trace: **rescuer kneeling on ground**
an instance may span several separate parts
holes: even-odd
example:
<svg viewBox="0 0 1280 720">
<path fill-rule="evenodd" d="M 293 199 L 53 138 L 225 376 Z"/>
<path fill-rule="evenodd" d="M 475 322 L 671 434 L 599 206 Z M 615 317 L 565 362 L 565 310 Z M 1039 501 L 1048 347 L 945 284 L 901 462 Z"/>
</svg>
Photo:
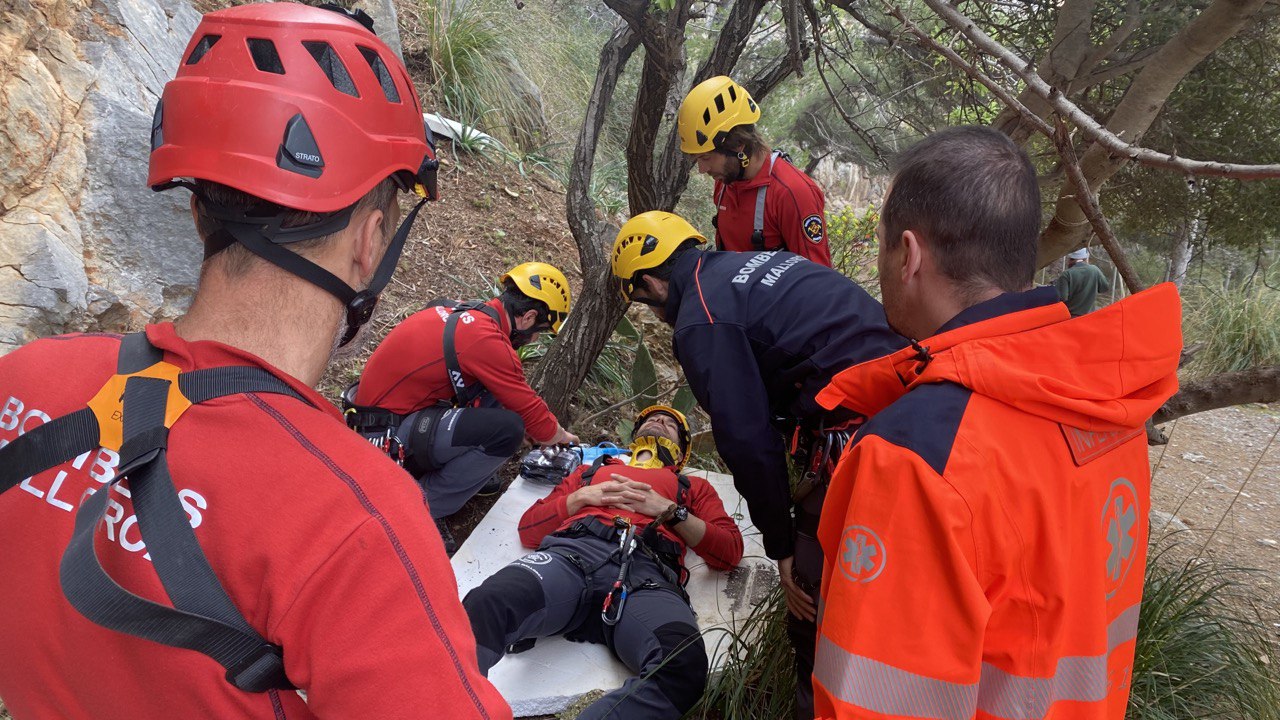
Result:
<svg viewBox="0 0 1280 720">
<path fill-rule="evenodd" d="M 406 318 L 391 331 L 369 359 L 357 387 L 348 390 L 348 423 L 393 454 L 422 484 L 448 552 L 453 553 L 457 544 L 442 519 L 458 511 L 471 497 L 500 490 L 496 470 L 518 450 L 526 434 L 539 444 L 550 445 L 577 442 L 578 438 L 565 430 L 526 380 L 517 350 L 546 331 L 557 332 L 570 309 L 569 282 L 558 269 L 544 262 L 523 263 L 502 276 L 503 294 L 485 303 L 436 303 Z"/>
<path fill-rule="evenodd" d="M 652 406 L 637 416 L 628 465 L 610 457 L 582 466 L 524 514 L 518 527 L 522 543 L 536 551 L 500 570 L 463 598 L 478 645 L 478 661 L 484 673 L 501 659 L 509 646 L 530 639 L 563 634 L 570 639 L 606 644 L 636 675 L 583 711 L 579 719 L 664 720 L 680 717 L 702 697 L 709 665 L 693 611 L 683 587 L 687 574 L 682 557 L 690 547 L 713 569 L 729 570 L 741 560 L 744 545 L 738 527 L 726 513 L 719 495 L 706 479 L 680 474 L 688 452 L 691 432 L 683 415 L 670 407 Z"/>
</svg>

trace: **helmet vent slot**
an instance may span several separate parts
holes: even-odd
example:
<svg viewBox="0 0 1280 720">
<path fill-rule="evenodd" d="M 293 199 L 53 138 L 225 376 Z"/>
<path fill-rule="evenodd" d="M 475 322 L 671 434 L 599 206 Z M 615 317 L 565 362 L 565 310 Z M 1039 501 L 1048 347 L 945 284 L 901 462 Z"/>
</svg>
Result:
<svg viewBox="0 0 1280 720">
<path fill-rule="evenodd" d="M 736 90 L 735 86 L 732 84 L 730 84 L 727 89 L 730 97 L 730 102 L 737 102 Z"/>
<path fill-rule="evenodd" d="M 221 35 L 205 34 L 193 49 L 186 62 L 187 65 L 193 65 L 199 62 L 205 55 L 220 39 Z"/>
<path fill-rule="evenodd" d="M 359 50 L 373 72 L 388 102 L 400 103 L 400 96 L 390 72 L 376 51 L 370 48 L 359 46 Z"/>
<path fill-rule="evenodd" d="M 253 38 L 247 38 L 247 45 L 255 65 L 259 71 L 283 75 L 285 72 L 279 55 L 273 42 L 267 39 Z"/>
<path fill-rule="evenodd" d="M 714 101 L 717 109 L 717 113 L 723 113 L 725 110 L 725 105 L 724 98 L 723 94 L 717 94 Z"/>
<path fill-rule="evenodd" d="M 304 45 L 334 88 L 343 93 L 353 97 L 360 97 L 359 93 L 349 73 L 336 52 L 329 43 L 320 41 L 303 41 Z"/>
</svg>

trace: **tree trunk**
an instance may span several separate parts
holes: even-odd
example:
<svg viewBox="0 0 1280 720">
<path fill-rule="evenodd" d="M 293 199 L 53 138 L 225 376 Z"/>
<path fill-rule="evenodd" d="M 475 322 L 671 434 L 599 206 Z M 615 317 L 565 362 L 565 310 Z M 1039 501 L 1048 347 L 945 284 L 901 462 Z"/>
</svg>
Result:
<svg viewBox="0 0 1280 720">
<path fill-rule="evenodd" d="M 669 99 L 683 87 L 684 30 L 689 20 L 691 0 L 680 0 L 672 11 L 651 11 L 649 0 L 604 0 L 625 21 L 605 45 L 583 125 L 576 144 L 566 201 L 567 218 L 581 258 L 582 282 L 570 317 L 534 372 L 532 382 L 559 418 L 566 419 L 574 396 L 626 309 L 613 282 L 608 253 L 618 228 L 601 219 L 589 192 L 598 142 L 606 113 L 611 112 L 618 78 L 638 46 L 644 44 L 645 58 L 628 141 L 628 196 L 631 213 L 673 208 L 687 185 L 691 161 L 680 152 L 675 123 L 671 121 L 666 144 L 655 154 L 658 136 L 668 113 Z M 767 0 L 736 0 L 707 59 L 699 69 L 693 83 L 714 75 L 732 73 Z M 760 85 L 749 88 L 759 101 L 791 71 L 791 57 L 787 54 L 754 79 Z"/>
<path fill-rule="evenodd" d="M 1083 64 L 1093 49 L 1090 37 L 1095 0 L 1065 0 L 1058 11 L 1053 38 L 1047 54 L 1038 67 L 1038 74 L 1047 82 L 1067 94 L 1067 89 L 1071 81 L 1081 74 Z M 1009 136 L 1019 145 L 1025 144 L 1035 130 L 1016 109 L 1006 107 L 993 123 L 994 127 Z M 1048 102 L 1029 88 L 1025 88 L 1018 97 L 1019 101 L 1038 116 L 1045 119 L 1052 109 Z"/>
<path fill-rule="evenodd" d="M 1171 256 L 1168 280 L 1176 285 L 1181 291 L 1192 254 L 1192 228 L 1190 222 L 1184 222 L 1180 224 L 1178 237 L 1175 238 Z"/>
<path fill-rule="evenodd" d="M 1214 409 L 1248 403 L 1280 401 L 1280 366 L 1271 366 L 1222 374 L 1187 384 L 1154 415 L 1153 422 L 1159 425 L 1187 415 Z"/>
<path fill-rule="evenodd" d="M 629 25 L 620 25 L 602 49 L 600 64 L 576 146 L 566 200 L 567 219 L 581 258 L 582 282 L 576 303 L 557 338 L 533 373 L 533 383 L 558 418 L 565 422 L 574 395 L 626 308 L 612 286 L 607 248 L 616 234 L 616 228 L 600 219 L 588 192 L 599 138 L 622 69 L 639 44 L 639 38 Z"/>
<path fill-rule="evenodd" d="M 1105 127 L 1130 143 L 1138 143 L 1176 87 L 1188 73 L 1224 42 L 1239 32 L 1268 0 L 1216 0 L 1158 51 L 1134 80 Z M 1043 265 L 1082 244 L 1090 230 L 1085 215 L 1075 198 L 1075 184 L 1067 182 L 1059 195 L 1054 216 L 1041 236 L 1039 262 Z M 1127 161 L 1113 156 L 1096 142 L 1081 158 L 1081 169 L 1094 193 Z"/>
</svg>

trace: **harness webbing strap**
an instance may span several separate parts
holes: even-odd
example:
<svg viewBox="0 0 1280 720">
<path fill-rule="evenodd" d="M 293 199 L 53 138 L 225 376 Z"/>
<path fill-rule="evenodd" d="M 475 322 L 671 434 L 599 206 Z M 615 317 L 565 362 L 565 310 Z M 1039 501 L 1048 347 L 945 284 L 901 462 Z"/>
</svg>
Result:
<svg viewBox="0 0 1280 720">
<path fill-rule="evenodd" d="M 463 313 L 473 310 L 483 313 L 501 326 L 497 310 L 486 304 L 475 302 L 459 305 L 453 308 L 445 323 L 443 342 L 444 361 L 449 380 L 454 391 L 457 406 L 464 407 L 471 405 L 484 391 L 484 387 L 479 382 L 467 384 L 464 379 L 456 351 L 456 329 Z"/>
<path fill-rule="evenodd" d="M 285 676 L 281 649 L 265 640 L 246 620 L 222 587 L 199 545 L 173 483 L 166 460 L 168 433 L 165 423 L 171 379 L 133 375 L 125 380 L 121 409 L 122 437 L 117 475 L 90 495 L 77 510 L 72 538 L 61 559 L 59 577 L 66 599 L 87 618 L 101 626 L 170 646 L 194 650 L 212 658 L 226 669 L 226 679 L 240 689 L 252 692 L 293 688 Z M 94 536 L 107 511 L 111 487 L 127 477 L 140 532 L 158 576 L 174 607 L 159 604 L 125 590 L 108 575 L 96 554 Z M 32 429 L 0 450 L 0 492 L 99 446 L 101 431 L 95 413 L 86 408 Z M 237 366 L 205 369 L 176 375 L 180 390 L 192 404 L 242 393 L 274 393 L 307 400 L 282 380 L 263 369 Z M 119 374 L 137 373 L 163 360 L 163 354 L 140 333 L 123 337 L 116 367 Z"/>
<path fill-rule="evenodd" d="M 20 436 L 0 449 L 0 494 L 22 482 L 26 479 L 99 447 L 99 430 L 97 418 L 88 407 L 52 420 Z"/>
<path fill-rule="evenodd" d="M 760 252 L 765 250 L 764 229 L 764 217 L 768 184 L 764 184 L 757 189 L 753 219 L 753 229 L 751 237 L 753 251 Z M 712 222 L 716 229 L 716 239 L 717 249 L 724 250 L 724 245 L 718 225 L 718 218 L 721 201 L 727 187 L 727 183 L 722 183 L 720 191 L 715 200 L 717 211 L 716 222 Z M 785 154 L 779 150 L 775 150 L 771 155 L 769 174 L 770 178 L 773 173 L 773 168 L 780 157 L 785 158 Z M 781 249 L 781 244 L 771 250 Z"/>
<path fill-rule="evenodd" d="M 60 580 L 67 599 L 84 616 L 99 625 L 167 645 L 186 648 L 206 654 L 227 669 L 227 681 L 250 693 L 291 686 L 284 677 L 280 653 L 250 626 L 226 594 L 200 548 L 172 482 L 165 457 L 168 432 L 163 425 L 169 381 L 135 376 L 127 381 L 124 399 L 125 444 L 121 447 L 121 472 L 95 493 L 77 511 L 74 534 L 60 564 Z M 102 566 L 94 547 L 95 529 L 105 516 L 110 488 L 129 476 L 130 490 L 141 533 L 157 573 L 174 606 L 170 608 L 130 593 L 113 580 Z"/>
</svg>

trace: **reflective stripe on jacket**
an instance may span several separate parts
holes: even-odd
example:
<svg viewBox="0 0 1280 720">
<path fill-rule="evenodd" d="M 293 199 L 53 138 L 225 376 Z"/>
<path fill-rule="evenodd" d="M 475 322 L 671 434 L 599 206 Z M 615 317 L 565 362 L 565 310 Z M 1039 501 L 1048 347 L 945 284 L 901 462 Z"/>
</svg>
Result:
<svg viewBox="0 0 1280 720">
<path fill-rule="evenodd" d="M 843 371 L 818 398 L 872 415 L 840 463 L 827 496 L 819 534 L 825 557 L 815 684 L 817 718 L 873 718 L 1122 720 L 1126 708 L 1146 558 L 1150 479 L 1143 422 L 1177 389 L 1176 369 L 1181 347 L 1179 300 L 1172 285 L 1162 285 L 1083 318 L 1071 319 L 1052 287 L 1004 295 L 968 309 L 920 346 Z"/>
</svg>

